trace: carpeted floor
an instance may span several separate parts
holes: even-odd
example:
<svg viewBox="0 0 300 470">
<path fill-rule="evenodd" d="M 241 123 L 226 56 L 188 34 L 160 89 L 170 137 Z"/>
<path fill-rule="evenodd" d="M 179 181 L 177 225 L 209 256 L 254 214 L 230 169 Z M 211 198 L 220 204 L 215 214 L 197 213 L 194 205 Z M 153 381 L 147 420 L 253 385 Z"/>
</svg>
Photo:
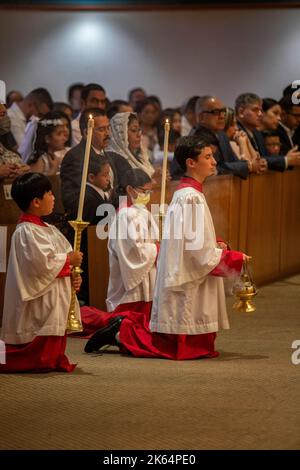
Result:
<svg viewBox="0 0 300 470">
<path fill-rule="evenodd" d="M 0 376 L 0 449 L 7 449 L 198 449 L 300 449 L 300 365 L 292 365 L 291 358 L 293 341 L 300 338 L 300 275 L 285 280 L 262 288 L 256 300 L 257 310 L 253 315 L 237 314 L 231 310 L 232 298 L 227 302 L 232 329 L 219 334 L 217 345 L 221 355 L 218 359 L 180 362 L 148 359 L 138 359 L 122 356 L 113 348 L 101 355 L 89 356 L 82 352 L 85 340 L 69 339 L 68 351 L 71 359 L 79 364 L 73 374 L 60 374 L 30 375 L 20 374 Z"/>
</svg>

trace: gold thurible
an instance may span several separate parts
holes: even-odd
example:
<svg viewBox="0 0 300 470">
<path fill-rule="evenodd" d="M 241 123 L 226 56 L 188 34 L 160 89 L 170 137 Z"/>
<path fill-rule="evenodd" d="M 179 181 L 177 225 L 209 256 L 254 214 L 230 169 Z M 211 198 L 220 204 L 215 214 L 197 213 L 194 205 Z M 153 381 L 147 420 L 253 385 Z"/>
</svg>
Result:
<svg viewBox="0 0 300 470">
<path fill-rule="evenodd" d="M 241 313 L 250 313 L 255 312 L 256 308 L 253 301 L 253 297 L 257 295 L 258 291 L 253 281 L 248 268 L 247 263 L 244 262 L 243 265 L 241 275 L 238 281 L 234 285 L 232 291 L 235 296 L 237 300 L 233 306 L 234 309 Z"/>
<path fill-rule="evenodd" d="M 69 309 L 67 324 L 66 328 L 67 332 L 79 332 L 83 331 L 82 325 L 81 321 L 76 318 L 75 308 L 76 302 L 76 290 L 72 287 L 70 308 Z M 73 221 L 69 221 L 69 225 L 70 224 L 74 230 L 74 251 L 80 251 L 82 232 L 89 224 L 89 222 L 85 222 L 80 220 L 75 220 Z M 82 271 L 80 267 L 74 267 L 71 274 L 73 279 L 80 275 Z"/>
</svg>

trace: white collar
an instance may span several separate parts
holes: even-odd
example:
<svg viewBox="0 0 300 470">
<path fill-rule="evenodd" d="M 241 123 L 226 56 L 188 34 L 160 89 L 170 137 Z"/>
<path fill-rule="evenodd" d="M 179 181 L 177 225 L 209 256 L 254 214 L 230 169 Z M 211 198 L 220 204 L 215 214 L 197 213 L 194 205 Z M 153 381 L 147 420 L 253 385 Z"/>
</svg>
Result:
<svg viewBox="0 0 300 470">
<path fill-rule="evenodd" d="M 103 199 L 108 200 L 109 196 L 109 193 L 104 191 L 96 186 L 88 182 L 86 184 L 94 189 Z"/>
<path fill-rule="evenodd" d="M 281 122 L 280 123 L 280 124 L 286 132 L 290 138 L 292 138 L 295 132 L 295 130 L 293 130 L 286 126 Z"/>
<path fill-rule="evenodd" d="M 95 148 L 93 145 L 92 147 L 94 151 L 97 155 L 101 155 L 104 156 L 103 149 L 100 150 Z"/>
<path fill-rule="evenodd" d="M 11 107 L 10 109 L 21 119 L 26 122 L 27 122 L 26 116 L 25 115 L 21 109 L 18 105 L 17 102 L 14 102 Z"/>
</svg>

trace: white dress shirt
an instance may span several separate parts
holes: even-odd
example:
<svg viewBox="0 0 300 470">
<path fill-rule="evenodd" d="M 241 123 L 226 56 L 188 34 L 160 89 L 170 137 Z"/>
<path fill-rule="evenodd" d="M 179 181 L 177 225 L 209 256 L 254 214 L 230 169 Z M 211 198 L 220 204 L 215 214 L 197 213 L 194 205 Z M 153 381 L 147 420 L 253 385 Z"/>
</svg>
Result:
<svg viewBox="0 0 300 470">
<path fill-rule="evenodd" d="M 7 111 L 7 113 L 11 121 L 11 131 L 17 143 L 18 147 L 20 146 L 23 140 L 25 132 L 26 124 L 27 122 L 26 117 L 16 102 L 12 104 L 12 105 Z"/>
<path fill-rule="evenodd" d="M 79 122 L 81 114 L 81 112 L 76 118 L 71 121 L 72 135 L 72 147 L 73 147 L 79 144 L 82 138 L 81 131 L 80 132 Z"/>
</svg>

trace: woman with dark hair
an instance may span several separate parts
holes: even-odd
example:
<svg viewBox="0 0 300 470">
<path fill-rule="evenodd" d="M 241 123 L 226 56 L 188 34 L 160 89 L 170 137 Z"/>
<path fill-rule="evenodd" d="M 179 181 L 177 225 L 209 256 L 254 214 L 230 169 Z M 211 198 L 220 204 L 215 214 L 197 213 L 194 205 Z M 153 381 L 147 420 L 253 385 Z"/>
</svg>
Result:
<svg viewBox="0 0 300 470">
<path fill-rule="evenodd" d="M 66 121 L 69 122 L 67 116 L 59 112 L 52 112 L 46 114 L 43 119 L 38 122 L 33 156 L 28 163 L 32 171 L 41 173 L 47 175 L 52 175 L 59 174 L 62 160 L 65 155 L 70 148 L 66 145 L 69 138 L 69 130 Z"/>
<path fill-rule="evenodd" d="M 271 130 L 273 131 L 277 129 L 281 120 L 281 116 L 282 110 L 280 104 L 276 100 L 269 98 L 264 98 L 262 101 L 262 108 L 263 112 L 262 116 L 259 130 L 264 131 Z"/>
<path fill-rule="evenodd" d="M 162 111 L 160 121 L 160 126 L 163 126 L 167 118 L 169 121 L 170 125 L 170 129 L 173 129 L 181 135 L 182 119 L 182 115 L 179 109 L 173 108 L 167 108 Z"/>
<path fill-rule="evenodd" d="M 71 122 L 72 118 L 72 114 L 73 112 L 72 107 L 68 104 L 64 102 L 55 102 L 53 106 L 53 112 L 58 112 L 63 114 L 67 116 L 70 122 Z"/>
<path fill-rule="evenodd" d="M 289 140 L 286 134 L 285 127 L 281 121 L 283 110 L 279 102 L 271 98 L 263 98 L 262 105 L 263 112 L 259 129 L 263 134 L 265 140 L 265 144 L 272 145 L 272 149 L 270 153 L 270 147 L 266 149 L 266 154 L 274 156 L 279 156 L 278 154 L 285 155 L 286 168 L 290 168 L 293 166 L 300 166 L 300 153 L 298 149 L 298 145 L 291 145 L 294 143 L 289 141 L 290 149 L 287 148 L 284 136 Z M 276 142 L 268 142 L 270 134 L 270 132 L 278 131 L 280 139 L 280 144 L 278 141 L 278 137 L 275 138 Z M 274 153 L 274 148 L 278 153 Z M 273 147 L 274 143 L 276 147 Z"/>
<path fill-rule="evenodd" d="M 241 160 L 245 160 L 252 161 L 257 159 L 257 153 L 253 147 L 245 131 L 239 129 L 236 118 L 235 113 L 233 109 L 227 106 L 225 117 L 225 126 L 224 130 L 228 136 L 232 149 L 237 157 Z"/>
<path fill-rule="evenodd" d="M 136 113 L 126 112 L 122 112 L 114 115 L 110 121 L 111 127 L 111 133 L 110 140 L 105 153 L 114 160 L 114 161 L 118 169 L 118 162 L 122 156 L 126 160 L 132 168 L 138 168 L 142 170 L 151 177 L 154 172 L 154 170 L 149 160 L 148 154 L 146 150 L 141 144 L 141 130 Z"/>
<path fill-rule="evenodd" d="M 142 136 L 142 145 L 148 150 L 151 160 L 152 156 L 154 147 L 158 142 L 157 132 L 157 128 L 159 124 L 159 118 L 160 114 L 158 111 L 158 104 L 152 100 L 154 99 L 148 97 L 142 102 L 137 104 L 136 110 L 140 124 L 141 128 Z"/>
</svg>

